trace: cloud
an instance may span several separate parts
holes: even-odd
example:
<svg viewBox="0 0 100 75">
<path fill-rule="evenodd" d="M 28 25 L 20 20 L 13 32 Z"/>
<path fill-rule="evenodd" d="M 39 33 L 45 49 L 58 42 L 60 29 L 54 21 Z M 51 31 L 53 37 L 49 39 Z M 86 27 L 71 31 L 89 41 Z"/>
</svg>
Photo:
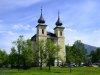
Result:
<svg viewBox="0 0 100 75">
<path fill-rule="evenodd" d="M 47 31 L 52 32 L 54 32 L 53 28 L 50 28 L 48 25 L 47 27 Z"/>
<path fill-rule="evenodd" d="M 10 35 L 16 35 L 17 33 L 10 31 L 6 32 Z"/>
<path fill-rule="evenodd" d="M 72 3 L 69 3 L 69 6 L 68 4 L 67 6 L 68 3 L 67 2 L 64 8 L 64 6 L 61 8 L 64 10 L 61 10 L 65 12 L 62 12 L 63 19 L 65 23 L 72 23 L 72 26 L 76 28 L 82 28 L 83 30 L 83 26 L 85 28 L 92 25 L 93 27 L 93 23 L 97 22 L 94 20 L 96 19 L 97 20 L 98 17 L 100 19 L 99 15 L 97 16 L 95 15 L 99 14 L 99 10 L 98 12 L 99 8 L 99 2 L 95 0 L 83 0 L 85 1 L 77 2 L 72 5 Z"/>
<path fill-rule="evenodd" d="M 9 35 L 12 36 L 10 35 L 14 35 L 18 34 L 12 31 L 0 31 L 1 34 Z"/>
<path fill-rule="evenodd" d="M 100 29 L 93 31 L 92 31 L 88 33 L 80 32 L 82 31 L 70 28 L 66 28 L 65 31 L 65 39 L 66 37 L 65 42 L 66 44 L 73 45 L 73 43 L 77 40 L 81 40 L 83 43 L 95 46 L 100 47 L 100 37 L 99 39 L 100 35 Z"/>
<path fill-rule="evenodd" d="M 48 5 L 48 1 L 46 4 L 44 3 L 46 7 L 46 11 L 43 13 L 46 15 L 43 15 L 45 19 L 47 24 L 49 24 L 47 28 L 47 32 L 48 31 L 54 32 L 53 29 L 55 26 L 54 24 L 57 19 L 56 14 L 57 16 L 56 10 L 54 10 L 60 8 L 61 10 L 61 20 L 63 23 L 64 28 L 65 26 L 65 38 L 66 42 L 64 43 L 68 44 L 68 42 L 71 46 L 76 40 L 80 40 L 84 43 L 96 46 L 100 46 L 100 31 L 99 27 L 100 23 L 99 21 L 100 19 L 99 12 L 100 14 L 99 7 L 99 2 L 96 0 L 81 0 L 73 1 L 75 0 L 67 1 L 68 0 L 64 1 L 60 0 L 56 1 L 57 0 L 52 1 Z M 47 0 L 0 0 L 0 12 L 3 12 L 3 16 L 1 13 L 0 24 L 0 43 L 1 41 L 0 46 L 2 49 L 6 49 L 7 52 L 10 51 L 12 44 L 11 42 L 16 40 L 17 39 L 19 35 L 23 34 L 25 38 L 25 39 L 30 38 L 36 33 L 36 29 L 34 25 L 40 15 L 39 13 L 39 16 L 37 16 L 39 12 L 37 12 L 39 11 L 34 9 L 36 9 L 41 6 L 37 3 L 42 2 Z M 6 9 L 8 10 L 10 9 L 14 9 L 14 11 L 8 11 L 10 12 L 1 11 Z M 1 24 L 3 22 L 2 18 L 2 16 L 5 22 L 5 25 Z M 30 5 L 33 5 L 36 4 L 35 7 L 34 7 Z M 20 9 L 16 10 L 16 8 L 21 8 L 21 11 Z M 32 12 L 33 8 L 34 10 L 36 11 Z M 29 7 L 27 10 L 26 7 Z M 58 2 L 62 2 L 62 4 Z M 57 6 L 59 7 L 54 7 Z M 31 9 L 32 7 L 32 11 Z M 86 31 L 87 29 L 87 33 Z M 59 5 L 60 4 L 60 7 Z M 48 16 L 49 15 L 51 16 Z M 94 26 L 96 27 L 93 27 Z"/>
<path fill-rule="evenodd" d="M 6 50 L 7 53 L 10 53 L 10 50 L 13 45 L 12 43 L 14 40 L 15 42 L 18 37 L 18 34 L 16 32 L 12 31 L 0 31 L 0 36 L 1 34 L 0 41 L 0 48 Z"/>
<path fill-rule="evenodd" d="M 89 1 L 85 1 L 82 6 L 81 4 L 80 7 L 81 5 L 80 10 L 82 11 L 86 14 L 92 13 L 96 8 L 98 4 L 97 2 L 92 0 L 87 0 Z"/>
<path fill-rule="evenodd" d="M 31 28 L 32 27 L 28 24 L 29 25 L 24 24 L 26 25 L 21 24 L 17 24 L 13 26 L 12 29 L 19 30 L 30 30 Z"/>
<path fill-rule="evenodd" d="M 66 31 L 64 32 L 70 32 L 74 31 L 70 28 L 68 28 L 64 30 Z"/>
<path fill-rule="evenodd" d="M 4 31 L 0 32 L 0 34 L 6 34 L 4 35 L 0 38 L 0 48 L 6 50 L 7 53 L 10 53 L 10 50 L 12 46 L 14 46 L 14 44 L 12 44 L 12 42 L 17 40 L 19 36 L 19 35 L 23 35 L 24 37 L 24 39 L 31 39 L 31 38 L 35 33 L 32 31 L 28 32 L 24 33 L 26 32 L 21 33 L 17 33 L 13 31 Z"/>
<path fill-rule="evenodd" d="M 85 0 L 83 1 L 78 3 L 78 2 L 74 4 L 73 5 L 69 3 L 67 6 L 66 4 L 64 8 L 64 5 L 62 8 L 64 12 L 62 12 L 63 19 L 65 27 L 66 27 L 65 30 L 65 36 L 66 40 L 65 38 L 66 42 L 64 43 L 72 45 L 76 40 L 80 40 L 84 43 L 91 45 L 100 47 L 100 38 L 99 40 L 100 34 L 100 29 L 98 29 L 100 22 L 97 20 L 100 19 L 99 12 L 100 12 L 99 9 L 99 2 L 95 0 Z M 67 25 L 69 26 L 66 26 Z"/>
<path fill-rule="evenodd" d="M 66 40 L 65 38 L 65 43 L 68 44 L 72 45 L 76 40 L 80 40 L 85 43 L 87 43 L 88 36 L 87 36 L 79 31 L 75 30 L 76 29 L 66 28 L 65 31 L 65 36 Z"/>
<path fill-rule="evenodd" d="M 33 4 L 35 4 L 44 0 L 0 0 L 0 8 L 5 9 L 12 8 L 25 7 L 29 6 Z"/>
<path fill-rule="evenodd" d="M 13 35 L 18 34 L 12 31 L 10 26 L 4 24 L 0 24 L 0 33 L 1 35 L 0 36 L 5 35 Z"/>
<path fill-rule="evenodd" d="M 9 26 L 3 25 L 5 26 L 1 25 L 0 26 L 0 30 L 1 28 L 0 32 L 0 36 L 1 36 L 0 40 L 1 44 L 0 42 L 0 48 L 6 50 L 8 54 L 9 52 L 10 54 L 10 50 L 12 46 L 15 46 L 11 43 L 14 41 L 16 41 L 19 35 L 24 35 L 24 39 L 28 39 L 29 37 L 29 39 L 36 33 L 36 29 L 30 25 L 28 24 L 17 24 L 15 25 Z"/>
<path fill-rule="evenodd" d="M 95 33 L 100 33 L 100 29 L 96 30 L 92 31 Z"/>
<path fill-rule="evenodd" d="M 2 24 L 0 24 L 0 32 L 4 30 L 5 29 L 6 29 L 4 25 Z"/>
</svg>

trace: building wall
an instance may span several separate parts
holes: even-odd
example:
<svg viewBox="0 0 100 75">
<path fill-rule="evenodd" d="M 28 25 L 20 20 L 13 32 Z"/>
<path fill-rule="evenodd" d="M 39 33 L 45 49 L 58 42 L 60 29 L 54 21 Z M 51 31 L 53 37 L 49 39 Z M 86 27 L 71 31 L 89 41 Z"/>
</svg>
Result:
<svg viewBox="0 0 100 75">
<path fill-rule="evenodd" d="M 65 62 L 65 38 L 64 38 L 64 29 L 63 28 L 57 28 L 54 30 L 54 32 L 57 35 L 58 38 L 55 39 L 54 42 L 55 42 L 55 44 L 57 44 L 58 46 L 60 46 L 60 50 L 58 54 L 59 55 L 59 59 L 60 61 Z M 45 41 L 47 40 L 47 31 L 46 31 L 46 26 L 37 26 L 36 42 L 33 42 L 34 43 L 33 45 L 38 48 L 38 44 L 40 40 L 44 40 Z M 42 29 L 44 29 L 44 34 L 42 34 Z M 62 32 L 62 35 L 60 35 L 60 32 Z M 37 53 L 39 55 L 39 53 Z M 37 62 L 39 62 L 38 60 Z M 39 50 L 37 49 L 37 50 Z M 37 45 L 37 46 L 36 45 Z M 35 48 L 36 49 L 36 48 Z M 39 60 L 39 59 L 38 59 Z"/>
<path fill-rule="evenodd" d="M 36 37 L 37 47 L 39 51 L 39 42 L 42 40 L 44 40 L 44 42 L 47 38 L 46 26 L 40 25 L 37 26 L 37 32 Z M 38 63 L 37 66 L 40 66 L 40 59 L 38 57 L 37 62 Z M 38 55 L 36 56 L 40 57 L 40 51 L 37 52 Z M 44 31 L 44 33 L 42 33 L 42 28 Z"/>
<path fill-rule="evenodd" d="M 54 31 L 55 34 L 59 37 L 60 37 L 64 37 L 64 29 L 60 28 L 56 28 Z M 62 32 L 62 36 L 60 34 L 60 32 Z"/>
<path fill-rule="evenodd" d="M 37 35 L 42 36 L 47 36 L 46 26 L 38 26 L 37 29 Z M 42 34 L 42 29 L 44 29 L 44 34 Z"/>
<path fill-rule="evenodd" d="M 58 46 L 60 46 L 60 50 L 58 54 L 60 58 L 61 61 L 64 62 L 65 62 L 65 44 L 64 40 L 65 42 L 64 37 L 59 37 L 58 40 Z"/>
<path fill-rule="evenodd" d="M 57 27 L 54 29 L 54 33 L 57 35 L 58 39 L 58 46 L 60 46 L 60 50 L 58 54 L 59 56 L 60 61 L 65 62 L 65 43 L 64 32 L 64 28 L 62 27 Z M 62 32 L 62 35 L 59 33 Z"/>
</svg>

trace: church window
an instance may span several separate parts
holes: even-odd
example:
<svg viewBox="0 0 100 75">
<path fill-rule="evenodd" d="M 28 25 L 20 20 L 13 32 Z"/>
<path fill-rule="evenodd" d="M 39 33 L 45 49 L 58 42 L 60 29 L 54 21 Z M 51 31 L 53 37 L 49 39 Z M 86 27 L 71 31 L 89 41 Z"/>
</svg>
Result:
<svg viewBox="0 0 100 75">
<path fill-rule="evenodd" d="M 62 36 L 62 31 L 60 31 L 60 36 Z"/>
<path fill-rule="evenodd" d="M 44 34 L 44 29 L 42 29 L 42 34 Z"/>
</svg>

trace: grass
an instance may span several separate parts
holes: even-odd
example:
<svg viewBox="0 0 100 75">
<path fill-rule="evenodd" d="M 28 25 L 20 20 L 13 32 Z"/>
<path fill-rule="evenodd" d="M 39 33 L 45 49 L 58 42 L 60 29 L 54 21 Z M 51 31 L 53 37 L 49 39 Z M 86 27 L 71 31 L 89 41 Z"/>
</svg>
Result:
<svg viewBox="0 0 100 75">
<path fill-rule="evenodd" d="M 19 71 L 16 69 L 0 69 L 0 75 L 100 75 L 100 67 L 74 67 L 76 68 L 72 68 L 72 72 L 70 74 L 70 69 L 68 68 L 52 68 L 50 72 L 48 69 L 49 68 L 43 68 L 45 69 L 41 70 L 38 68 L 32 68 L 28 70 L 24 70 L 20 69 Z"/>
</svg>

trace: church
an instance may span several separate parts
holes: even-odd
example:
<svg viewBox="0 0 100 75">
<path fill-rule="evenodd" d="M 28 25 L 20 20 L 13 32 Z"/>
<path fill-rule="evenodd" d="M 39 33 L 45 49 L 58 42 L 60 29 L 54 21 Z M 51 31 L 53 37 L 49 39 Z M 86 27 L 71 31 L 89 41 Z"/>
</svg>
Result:
<svg viewBox="0 0 100 75">
<path fill-rule="evenodd" d="M 38 20 L 38 25 L 36 27 L 36 33 L 31 39 L 34 47 L 36 47 L 36 42 L 41 41 L 39 40 L 43 40 L 52 39 L 55 44 L 60 46 L 60 50 L 58 54 L 60 58 L 59 59 L 60 64 L 61 63 L 65 62 L 65 41 L 64 32 L 64 28 L 62 23 L 60 19 L 59 12 L 58 13 L 58 18 L 55 24 L 54 30 L 53 34 L 52 32 L 48 32 L 47 29 L 47 24 L 46 26 L 45 21 L 42 14 L 42 8 L 41 11 L 40 18 Z M 55 64 L 57 61 L 58 60 L 55 60 Z"/>
</svg>

